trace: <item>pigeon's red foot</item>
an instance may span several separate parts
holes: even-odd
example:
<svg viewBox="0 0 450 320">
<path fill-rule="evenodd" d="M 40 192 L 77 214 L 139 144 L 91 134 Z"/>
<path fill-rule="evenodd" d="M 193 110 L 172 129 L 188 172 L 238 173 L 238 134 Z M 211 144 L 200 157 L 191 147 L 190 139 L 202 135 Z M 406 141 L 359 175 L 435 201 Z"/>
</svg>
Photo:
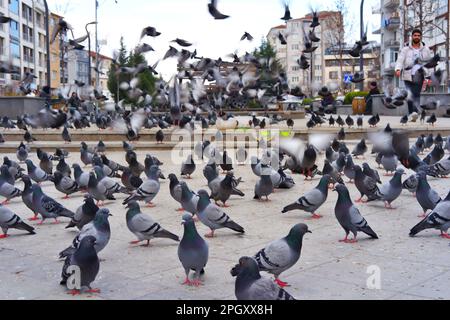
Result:
<svg viewBox="0 0 450 320">
<path fill-rule="evenodd" d="M 10 236 L 6 234 L 2 234 L 1 236 L 0 234 L 0 239 L 4 239 Z"/>
<path fill-rule="evenodd" d="M 324 216 L 317 214 L 313 214 L 311 218 L 312 219 L 320 219 Z"/>
<path fill-rule="evenodd" d="M 428 215 L 425 213 L 422 214 L 417 216 L 420 218 L 424 218 Z"/>
<path fill-rule="evenodd" d="M 450 239 L 450 235 L 446 233 L 441 233 L 441 235 L 440 236 L 445 239 Z"/>
<path fill-rule="evenodd" d="M 178 212 L 184 212 L 184 208 L 180 208 L 175 210 Z"/>
<path fill-rule="evenodd" d="M 10 203 L 8 199 L 6 201 L 5 199 L 2 203 L 2 205 L 6 205 Z"/>
<path fill-rule="evenodd" d="M 195 287 L 200 287 L 202 284 L 203 283 L 199 280 L 197 279 L 192 281 L 192 285 Z"/>
<path fill-rule="evenodd" d="M 209 238 L 213 238 L 214 236 L 214 232 L 212 229 L 209 233 L 205 234 L 205 237 Z"/>
<path fill-rule="evenodd" d="M 54 220 L 53 224 L 59 224 L 60 223 L 56 218 L 55 221 Z"/>
<path fill-rule="evenodd" d="M 101 290 L 97 288 L 93 289 L 89 289 L 88 291 L 85 292 L 88 293 L 101 293 Z"/>
<path fill-rule="evenodd" d="M 361 203 L 362 202 L 362 198 L 360 198 L 354 201 L 357 203 Z"/>
<path fill-rule="evenodd" d="M 66 294 L 74 296 L 82 294 L 81 293 L 81 291 L 76 289 L 72 290 L 71 290 Z"/>
<path fill-rule="evenodd" d="M 186 278 L 184 282 L 183 281 L 182 285 L 186 285 L 190 286 L 194 283 L 190 281 L 189 278 Z"/>
<path fill-rule="evenodd" d="M 276 280 L 275 278 L 275 283 L 282 288 L 289 286 L 287 282 L 284 282 L 277 278 Z"/>
<path fill-rule="evenodd" d="M 35 214 L 34 217 L 28 219 L 28 221 L 34 221 L 39 220 L 38 216 L 39 215 Z"/>
<path fill-rule="evenodd" d="M 153 208 L 157 206 L 151 202 L 150 201 L 147 205 L 148 208 Z"/>
</svg>

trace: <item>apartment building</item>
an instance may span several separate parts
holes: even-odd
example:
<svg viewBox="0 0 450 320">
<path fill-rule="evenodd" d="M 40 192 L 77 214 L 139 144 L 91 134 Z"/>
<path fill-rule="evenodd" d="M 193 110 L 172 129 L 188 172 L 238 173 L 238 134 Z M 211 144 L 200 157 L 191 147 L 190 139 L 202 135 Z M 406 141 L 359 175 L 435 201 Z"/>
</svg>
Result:
<svg viewBox="0 0 450 320">
<path fill-rule="evenodd" d="M 32 72 L 37 78 L 35 82 L 37 86 L 43 87 L 47 83 L 46 52 L 47 54 L 46 45 L 45 10 L 44 4 L 42 0 L 0 0 L 0 14 L 10 17 L 12 20 L 8 23 L 0 25 L 0 59 L 3 61 L 10 61 L 17 69 L 21 75 L 0 74 L 0 86 L 4 86 L 9 83 L 14 82 L 18 83 L 26 72 Z"/>
<path fill-rule="evenodd" d="M 325 83 L 326 77 L 325 63 L 324 54 L 326 49 L 333 45 L 333 39 L 339 38 L 339 35 L 344 33 L 343 27 L 336 27 L 338 21 L 342 21 L 342 13 L 333 11 L 323 11 L 318 13 L 321 25 L 315 29 L 315 33 L 322 41 L 313 44 L 318 47 L 312 54 L 308 53 L 304 54 L 310 59 L 311 68 L 306 70 L 302 70 L 297 62 L 301 55 L 305 47 L 305 37 L 307 37 L 310 30 L 310 25 L 312 21 L 312 13 L 301 18 L 288 21 L 286 25 L 272 28 L 269 32 L 267 37 L 272 46 L 276 49 L 277 57 L 280 61 L 281 65 L 285 68 L 290 88 L 300 87 L 303 92 L 309 92 L 313 82 L 320 85 Z M 283 46 L 278 38 L 280 31 L 286 39 L 287 44 Z"/>
</svg>

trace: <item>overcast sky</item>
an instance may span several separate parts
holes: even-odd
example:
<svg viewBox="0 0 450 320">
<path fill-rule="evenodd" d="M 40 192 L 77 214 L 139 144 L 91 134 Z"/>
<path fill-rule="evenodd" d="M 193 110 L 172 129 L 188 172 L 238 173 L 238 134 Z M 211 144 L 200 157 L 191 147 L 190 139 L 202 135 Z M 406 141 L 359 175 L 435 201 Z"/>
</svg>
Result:
<svg viewBox="0 0 450 320">
<path fill-rule="evenodd" d="M 195 44 L 187 50 L 197 49 L 198 55 L 214 58 L 223 57 L 237 50 L 242 54 L 252 50 L 260 44 L 262 38 L 266 36 L 270 28 L 284 23 L 280 18 L 284 15 L 284 9 L 281 0 L 218 0 L 218 10 L 231 17 L 224 20 L 215 20 L 207 11 L 207 0 L 99 0 L 98 19 L 99 39 L 107 39 L 107 45 L 102 46 L 101 53 L 110 57 L 114 49 L 119 47 L 120 36 L 123 36 L 128 50 L 133 48 L 139 43 L 141 30 L 147 26 L 153 26 L 163 34 L 156 38 L 145 37 L 142 41 L 151 45 L 157 52 L 146 53 L 146 59 L 152 64 L 161 58 L 169 48 L 169 42 L 177 38 L 181 38 Z M 95 20 L 95 0 L 48 0 L 50 10 L 64 16 L 74 28 L 75 37 L 82 36 L 85 32 L 85 24 Z M 334 8 L 334 0 L 319 0 L 313 1 L 291 0 L 290 5 L 292 18 L 300 18 L 311 11 L 310 2 L 314 10 L 325 10 Z M 378 4 L 380 0 L 365 0 L 365 10 L 364 15 L 369 28 L 369 39 L 378 40 L 376 36 L 371 35 L 373 29 L 379 26 L 380 15 L 372 15 L 372 7 Z M 354 19 L 355 38 L 358 33 L 360 0 L 348 0 L 350 15 L 346 18 Z M 173 58 L 159 64 L 158 69 L 166 79 L 175 72 L 177 66 Z M 256 39 L 252 42 L 245 41 L 241 42 L 240 38 L 246 30 Z M 89 26 L 90 30 L 94 31 L 94 26 Z"/>
</svg>

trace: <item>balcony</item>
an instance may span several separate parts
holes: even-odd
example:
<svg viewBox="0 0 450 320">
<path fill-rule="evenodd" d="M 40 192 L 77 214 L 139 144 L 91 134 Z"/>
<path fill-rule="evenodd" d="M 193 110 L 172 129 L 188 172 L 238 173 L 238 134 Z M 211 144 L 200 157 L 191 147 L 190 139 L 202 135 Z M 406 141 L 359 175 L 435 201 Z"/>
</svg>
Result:
<svg viewBox="0 0 450 320">
<path fill-rule="evenodd" d="M 398 17 L 391 17 L 393 18 L 386 19 L 384 22 L 384 28 L 387 30 L 395 30 L 399 28 L 400 26 L 400 18 Z"/>
<path fill-rule="evenodd" d="M 387 9 L 396 9 L 400 4 L 400 0 L 386 0 L 383 5 L 384 8 Z"/>
<path fill-rule="evenodd" d="M 378 5 L 372 6 L 372 14 L 381 14 L 382 12 L 380 5 L 379 3 Z"/>
<path fill-rule="evenodd" d="M 24 55 L 23 57 L 24 61 L 30 63 L 34 63 L 34 57 L 29 55 Z"/>
<path fill-rule="evenodd" d="M 399 48 L 400 46 L 400 42 L 396 40 L 388 40 L 384 42 L 385 47 L 388 48 Z"/>
</svg>

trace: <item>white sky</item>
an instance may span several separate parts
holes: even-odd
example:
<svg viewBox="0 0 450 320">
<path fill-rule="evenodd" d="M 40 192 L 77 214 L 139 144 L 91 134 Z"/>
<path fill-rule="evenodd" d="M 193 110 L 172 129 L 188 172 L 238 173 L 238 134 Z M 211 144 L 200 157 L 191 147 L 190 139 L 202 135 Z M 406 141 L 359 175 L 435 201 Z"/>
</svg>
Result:
<svg viewBox="0 0 450 320">
<path fill-rule="evenodd" d="M 262 38 L 266 36 L 270 28 L 285 23 L 280 19 L 284 13 L 284 8 L 281 0 L 218 0 L 218 9 L 224 14 L 230 15 L 230 18 L 223 20 L 215 20 L 207 11 L 208 0 L 99 0 L 98 21 L 99 39 L 106 39 L 108 44 L 101 47 L 101 53 L 111 57 L 114 49 L 119 47 L 120 36 L 123 36 L 128 50 L 133 48 L 139 43 L 140 33 L 145 26 L 152 26 L 162 33 L 158 38 L 145 37 L 142 41 L 151 45 L 157 52 L 146 53 L 146 57 L 150 64 L 162 58 L 169 47 L 170 41 L 180 37 L 195 45 L 186 49 L 192 52 L 196 48 L 199 55 L 214 58 L 223 57 L 237 50 L 242 54 L 259 46 Z M 95 0 L 48 0 L 50 10 L 64 16 L 74 28 L 75 37 L 85 35 L 85 24 L 95 20 Z M 333 9 L 335 0 L 318 0 L 314 1 L 290 0 L 290 10 L 293 18 L 300 18 L 311 11 L 309 3 L 313 3 L 313 10 L 322 10 Z M 379 26 L 380 15 L 372 15 L 372 7 L 378 4 L 380 0 L 365 0 L 365 9 L 364 16 L 369 26 L 369 40 L 380 40 L 375 36 L 371 35 L 372 31 Z M 359 16 L 360 0 L 348 0 L 350 19 L 354 19 L 355 38 L 359 36 Z M 173 58 L 160 63 L 157 70 L 167 79 L 176 72 L 176 64 Z M 240 38 L 246 30 L 255 38 L 252 43 L 247 41 L 240 42 Z M 94 33 L 94 26 L 90 26 L 89 30 Z M 171 44 L 175 47 L 180 48 L 175 44 Z"/>
</svg>

